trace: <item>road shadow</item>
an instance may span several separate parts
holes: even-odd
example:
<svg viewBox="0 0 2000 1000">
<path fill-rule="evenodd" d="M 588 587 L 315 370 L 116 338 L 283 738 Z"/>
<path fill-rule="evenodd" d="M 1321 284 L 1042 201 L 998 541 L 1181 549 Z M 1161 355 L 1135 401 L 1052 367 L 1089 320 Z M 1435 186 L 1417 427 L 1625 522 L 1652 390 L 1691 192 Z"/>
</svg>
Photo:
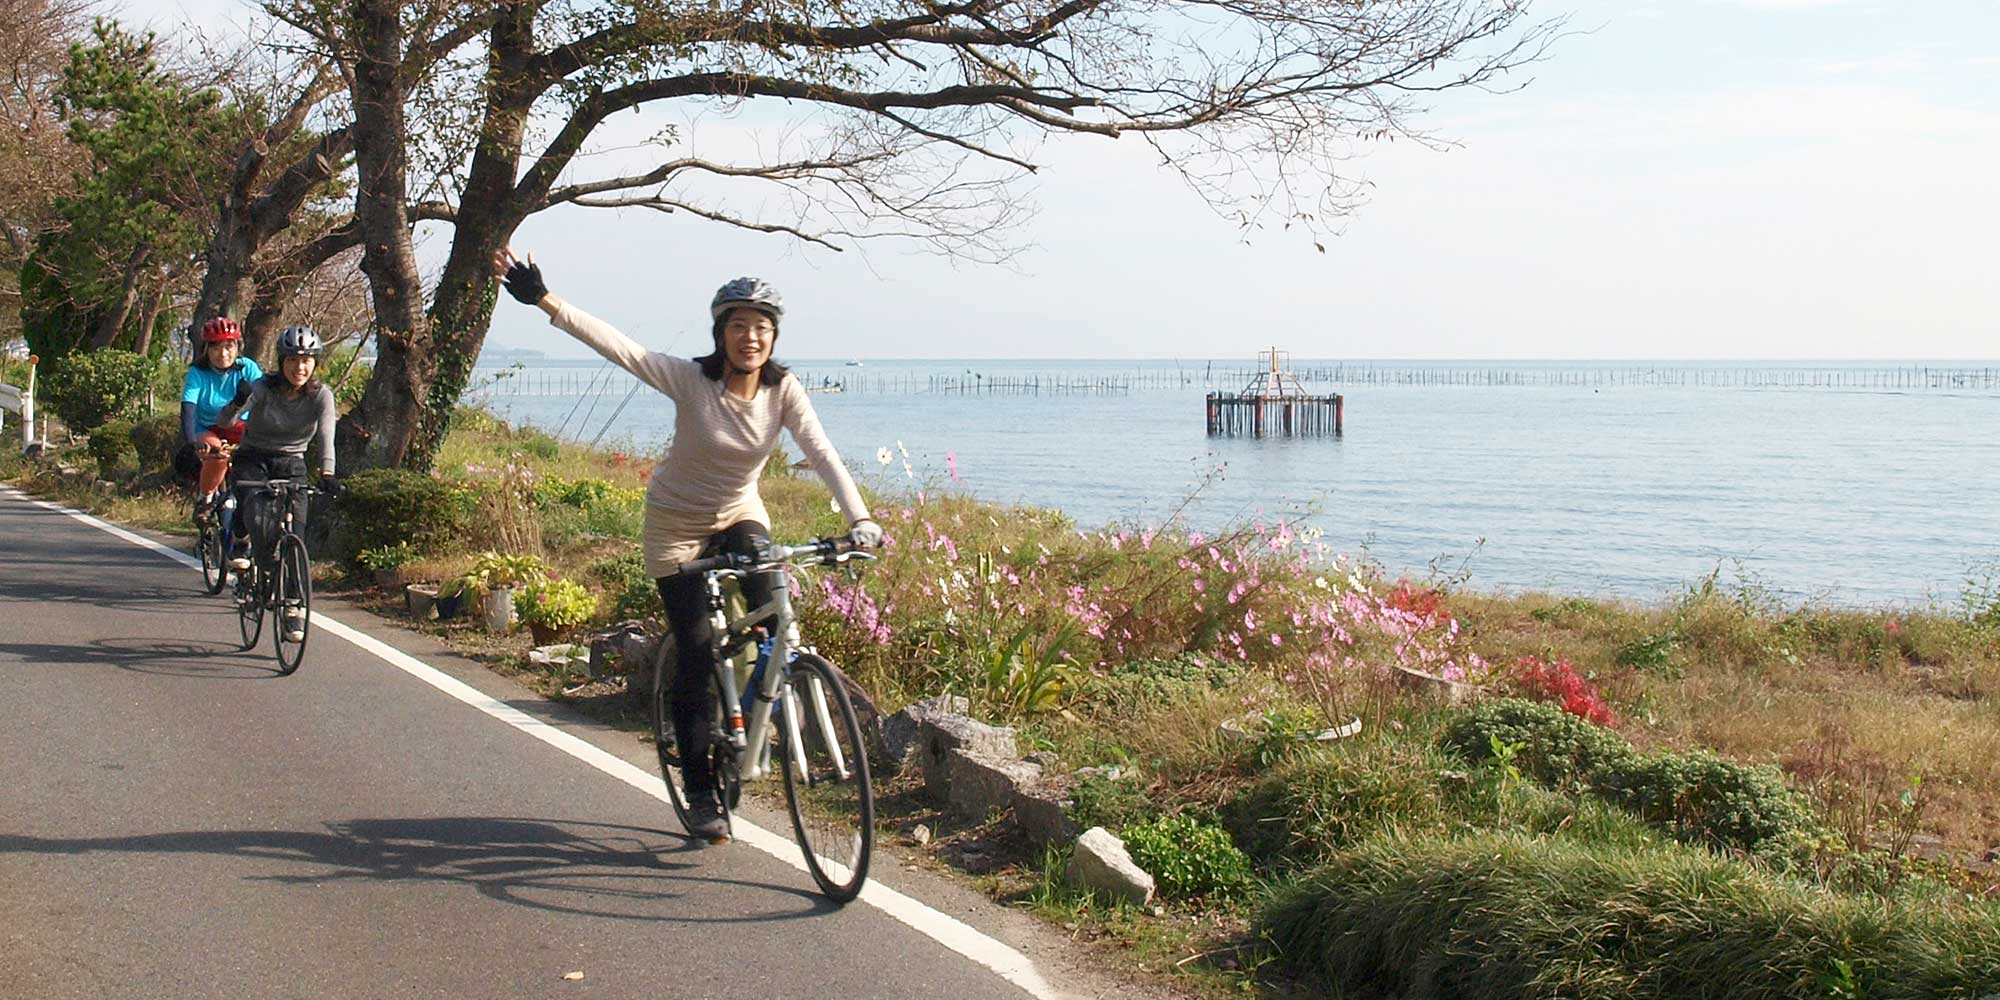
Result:
<svg viewBox="0 0 2000 1000">
<path fill-rule="evenodd" d="M 245 651 L 232 635 L 230 640 L 193 640 L 146 638 L 104 638 L 81 644 L 26 643 L 0 643 L 0 658 L 13 657 L 31 664 L 72 665 L 108 665 L 135 672 L 216 680 L 248 680 L 278 677 L 276 661 L 269 655 L 268 639 Z M 234 628 L 233 618 L 218 620 L 218 627 Z"/>
<path fill-rule="evenodd" d="M 817 893 L 799 886 L 699 875 L 697 863 L 666 860 L 702 850 L 690 839 L 652 829 L 590 822 L 497 817 L 359 819 L 329 823 L 323 832 L 248 830 L 189 831 L 100 838 L 49 838 L 0 834 L 0 853 L 79 857 L 94 854 L 203 854 L 236 858 L 257 869 L 242 876 L 247 880 L 288 885 L 315 886 L 345 881 L 424 882 L 463 885 L 491 899 L 540 910 L 621 920 L 708 924 L 764 923 L 830 914 L 840 909 Z M 726 911 L 667 906 L 697 884 L 755 890 L 757 894 L 731 902 Z"/>
</svg>

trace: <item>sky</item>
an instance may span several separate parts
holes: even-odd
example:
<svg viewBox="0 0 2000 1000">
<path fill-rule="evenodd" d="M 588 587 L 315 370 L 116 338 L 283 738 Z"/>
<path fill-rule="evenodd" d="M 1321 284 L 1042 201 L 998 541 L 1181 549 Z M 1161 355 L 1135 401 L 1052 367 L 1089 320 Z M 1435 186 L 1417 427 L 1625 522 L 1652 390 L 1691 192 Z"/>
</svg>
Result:
<svg viewBox="0 0 2000 1000">
<path fill-rule="evenodd" d="M 839 253 L 690 218 L 641 210 L 556 209 L 530 218 L 513 241 L 543 264 L 550 289 L 656 348 L 686 354 L 707 350 L 706 304 L 716 285 L 739 274 L 762 276 L 781 287 L 788 305 L 779 354 L 797 358 L 1035 357 L 1247 358 L 1274 344 L 1299 358 L 1528 359 L 1998 359 L 2000 343 L 2000 4 L 1990 0 L 1534 0 L 1535 17 L 1569 15 L 1569 32 L 1506 93 L 1440 94 L 1416 124 L 1450 144 L 1371 143 L 1349 166 L 1368 194 L 1319 252 L 1303 231 L 1239 230 L 1131 141 L 1068 136 L 1044 148 L 1044 169 L 1023 190 L 1037 212 L 1017 233 L 1025 249 L 1006 266 L 956 262 L 906 246 L 878 243 Z M 672 122 L 698 155 L 726 155 L 775 141 L 758 117 L 666 110 L 622 117 L 585 168 L 595 172 L 637 155 L 626 146 Z M 167 32 L 182 22 L 226 32 L 248 9 L 234 0 L 128 0 L 124 16 Z M 503 299 L 488 344 L 577 357 L 588 353 L 531 310 Z M 441 260 L 444 238 L 431 236 L 423 253 Z"/>
</svg>

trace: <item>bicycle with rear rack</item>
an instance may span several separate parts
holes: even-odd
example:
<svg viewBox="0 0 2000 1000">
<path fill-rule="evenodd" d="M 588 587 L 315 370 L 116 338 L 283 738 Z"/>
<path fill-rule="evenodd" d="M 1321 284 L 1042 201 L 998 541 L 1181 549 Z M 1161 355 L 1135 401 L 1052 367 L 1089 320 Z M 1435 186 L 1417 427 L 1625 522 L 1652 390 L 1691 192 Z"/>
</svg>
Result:
<svg viewBox="0 0 2000 1000">
<path fill-rule="evenodd" d="M 865 882 L 872 853 L 874 802 L 864 738 L 842 673 L 801 639 L 793 608 L 789 567 L 813 564 L 830 567 L 874 557 L 842 539 L 818 539 L 801 546 L 771 545 L 764 558 L 729 553 L 681 564 L 679 574 L 703 576 L 713 628 L 711 694 L 714 698 L 716 735 L 707 749 L 726 822 L 739 804 L 744 783 L 781 770 L 792 827 L 812 878 L 828 897 L 841 904 L 856 898 Z M 651 724 L 671 804 L 684 827 L 692 833 L 672 717 L 672 679 L 676 659 L 671 639 L 663 641 L 652 668 Z M 770 600 L 754 610 L 745 606 L 742 583 L 756 573 L 782 576 Z"/>
<path fill-rule="evenodd" d="M 310 563 L 306 545 L 295 529 L 296 508 L 322 490 L 288 479 L 274 479 L 266 481 L 240 481 L 237 486 L 253 488 L 252 501 L 277 505 L 275 537 L 267 551 L 252 551 L 247 568 L 237 567 L 233 595 L 239 617 L 242 650 L 252 649 L 259 638 L 267 611 L 272 621 L 273 644 L 281 676 L 295 673 L 302 661 L 310 626 L 311 590 Z"/>
</svg>

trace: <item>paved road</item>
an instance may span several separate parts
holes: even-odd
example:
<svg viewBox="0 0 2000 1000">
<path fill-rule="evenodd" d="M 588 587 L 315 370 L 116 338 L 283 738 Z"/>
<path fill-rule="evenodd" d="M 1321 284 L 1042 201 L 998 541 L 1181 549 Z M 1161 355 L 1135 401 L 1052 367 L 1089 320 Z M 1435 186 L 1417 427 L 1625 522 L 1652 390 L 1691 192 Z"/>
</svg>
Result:
<svg viewBox="0 0 2000 1000">
<path fill-rule="evenodd" d="M 827 906 L 802 872 L 745 844 L 703 849 L 683 839 L 663 802 L 325 631 L 316 631 L 300 673 L 277 678 L 267 638 L 252 652 L 237 651 L 235 617 L 224 600 L 200 594 L 198 573 L 143 548 L 0 489 L 0 997 L 73 997 L 803 997 L 1020 998 L 1024 991 L 873 905 Z M 461 665 L 463 679 L 642 762 L 630 736 L 607 735 Z M 396 635 L 335 609 L 331 614 L 386 638 Z"/>
</svg>

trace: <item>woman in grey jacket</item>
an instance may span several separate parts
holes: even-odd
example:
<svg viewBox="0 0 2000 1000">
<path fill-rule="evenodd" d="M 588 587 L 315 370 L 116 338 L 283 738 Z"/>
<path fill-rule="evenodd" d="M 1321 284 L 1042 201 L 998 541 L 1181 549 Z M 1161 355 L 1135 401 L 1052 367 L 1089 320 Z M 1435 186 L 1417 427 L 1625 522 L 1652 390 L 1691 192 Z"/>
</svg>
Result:
<svg viewBox="0 0 2000 1000">
<path fill-rule="evenodd" d="M 333 392 L 315 377 L 323 342 L 309 326 L 292 326 L 283 331 L 278 343 L 279 369 L 240 387 L 217 423 L 227 427 L 244 408 L 252 408 L 257 418 L 248 424 L 233 460 L 238 493 L 234 529 L 236 542 L 230 565 L 239 570 L 249 569 L 250 552 L 245 543 L 254 539 L 256 553 L 269 553 L 278 518 L 246 484 L 278 479 L 303 480 L 307 472 L 305 453 L 316 436 L 320 443 L 318 456 L 323 488 L 336 489 L 334 441 L 336 414 Z M 294 521 L 302 525 L 305 512 L 302 504 L 294 508 Z"/>
</svg>

